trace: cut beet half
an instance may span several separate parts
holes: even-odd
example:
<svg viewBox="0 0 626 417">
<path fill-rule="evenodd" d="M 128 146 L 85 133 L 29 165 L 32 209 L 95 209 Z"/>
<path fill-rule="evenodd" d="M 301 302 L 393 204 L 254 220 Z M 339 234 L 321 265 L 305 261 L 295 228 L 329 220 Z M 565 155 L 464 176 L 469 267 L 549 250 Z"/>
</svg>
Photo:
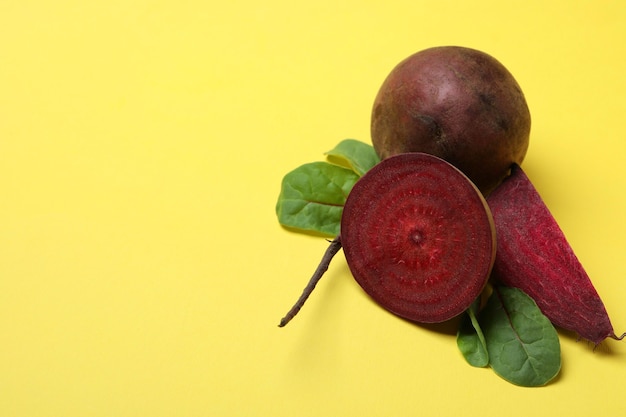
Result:
<svg viewBox="0 0 626 417">
<path fill-rule="evenodd" d="M 355 279 L 369 296 L 390 312 L 415 322 L 432 323 L 447 321 L 465 311 L 480 294 L 488 280 L 495 256 L 495 228 L 490 211 L 482 195 L 475 186 L 461 171 L 442 159 L 423 153 L 406 153 L 387 158 L 366 173 L 354 186 L 345 203 L 341 224 L 341 239 L 348 265 Z"/>
<path fill-rule="evenodd" d="M 519 288 L 529 295 L 553 324 L 567 330 L 576 332 L 579 336 L 597 344 L 608 337 L 616 338 L 614 331 L 602 301 L 559 226 L 528 177 L 519 166 L 514 166 L 509 177 L 487 198 L 493 214 L 498 236 L 497 255 L 493 272 L 494 279 L 506 285 Z"/>
</svg>

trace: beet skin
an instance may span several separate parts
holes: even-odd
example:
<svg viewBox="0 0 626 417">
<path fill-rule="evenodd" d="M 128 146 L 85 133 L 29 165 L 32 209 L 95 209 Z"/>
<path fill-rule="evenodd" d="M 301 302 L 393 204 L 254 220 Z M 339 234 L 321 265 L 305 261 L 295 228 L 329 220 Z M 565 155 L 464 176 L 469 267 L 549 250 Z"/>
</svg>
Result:
<svg viewBox="0 0 626 417">
<path fill-rule="evenodd" d="M 604 305 L 583 267 L 577 258 L 562 231 L 527 176 L 519 166 L 514 166 L 511 174 L 487 199 L 493 215 L 497 234 L 497 253 L 492 275 L 498 281 L 506 285 L 519 288 L 528 294 L 553 324 L 567 330 L 576 332 L 579 336 L 592 342 L 598 344 L 608 337 L 617 338 Z"/>
<path fill-rule="evenodd" d="M 453 164 L 468 176 L 486 196 L 507 174 L 512 163 L 521 164 L 528 148 L 531 120 L 528 107 L 521 89 L 509 71 L 498 61 L 486 53 L 469 48 L 454 46 L 443 46 L 426 49 L 410 56 L 398 64 L 389 74 L 380 88 L 373 105 L 371 121 L 371 133 L 373 146 L 381 159 L 397 154 L 408 152 L 422 152 L 435 155 Z"/>
</svg>

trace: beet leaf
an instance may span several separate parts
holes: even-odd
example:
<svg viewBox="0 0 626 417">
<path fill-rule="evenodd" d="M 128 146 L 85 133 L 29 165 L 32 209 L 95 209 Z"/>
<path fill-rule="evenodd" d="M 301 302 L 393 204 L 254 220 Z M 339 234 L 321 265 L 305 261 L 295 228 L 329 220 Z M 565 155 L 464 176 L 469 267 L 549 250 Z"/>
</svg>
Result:
<svg viewBox="0 0 626 417">
<path fill-rule="evenodd" d="M 462 317 L 457 337 L 457 345 L 466 360 L 471 366 L 478 367 L 486 367 L 489 363 L 489 357 L 486 342 L 481 328 L 477 319 L 478 310 L 480 302 L 480 296 L 470 307 Z"/>
<path fill-rule="evenodd" d="M 530 387 L 545 385 L 559 373 L 561 365 L 560 344 L 556 330 L 547 317 L 543 315 L 533 300 L 521 290 L 512 287 L 496 286 L 479 318 L 484 334 L 488 351 L 490 364 L 495 373 L 513 384 Z"/>
<path fill-rule="evenodd" d="M 380 161 L 372 145 L 353 139 L 345 139 L 339 143 L 336 147 L 326 153 L 328 162 L 347 167 L 351 169 L 360 176 L 364 175 L 365 173 Z"/>
<path fill-rule="evenodd" d="M 339 233 L 341 217 L 346 198 L 359 176 L 352 170 L 325 162 L 313 162 L 299 167 L 288 173 L 283 179 L 281 189 L 276 207 L 276 212 L 280 225 L 302 232 L 313 232 L 329 237 L 336 237 Z"/>
</svg>

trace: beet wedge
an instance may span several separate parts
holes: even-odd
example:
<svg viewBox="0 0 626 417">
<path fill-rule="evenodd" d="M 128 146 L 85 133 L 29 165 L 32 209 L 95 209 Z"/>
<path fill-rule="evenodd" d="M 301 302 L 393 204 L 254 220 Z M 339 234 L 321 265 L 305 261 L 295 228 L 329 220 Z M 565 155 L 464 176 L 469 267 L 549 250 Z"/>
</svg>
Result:
<svg viewBox="0 0 626 417">
<path fill-rule="evenodd" d="M 582 338 L 598 344 L 608 337 L 619 339 L 624 338 L 616 336 L 604 305 L 583 267 L 577 258 L 558 224 L 523 170 L 514 164 L 510 176 L 497 188 L 487 198 L 496 226 L 497 242 L 497 253 L 492 275 L 494 279 L 506 285 L 519 288 L 535 300 L 538 306 L 554 325 L 575 332 Z"/>
</svg>

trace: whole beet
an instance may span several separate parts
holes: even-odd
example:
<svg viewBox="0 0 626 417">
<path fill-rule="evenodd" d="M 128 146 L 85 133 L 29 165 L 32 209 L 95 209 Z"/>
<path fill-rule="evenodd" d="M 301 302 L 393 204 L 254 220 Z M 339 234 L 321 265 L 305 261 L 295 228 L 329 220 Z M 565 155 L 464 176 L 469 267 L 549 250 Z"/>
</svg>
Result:
<svg viewBox="0 0 626 417">
<path fill-rule="evenodd" d="M 381 159 L 397 154 L 409 152 L 423 152 L 435 155 L 455 165 L 469 177 L 485 195 L 492 191 L 508 173 L 513 164 L 521 164 L 528 148 L 531 120 L 529 110 L 521 88 L 507 69 L 498 61 L 486 53 L 469 48 L 454 46 L 441 46 L 427 49 L 413 54 L 398 64 L 387 77 L 376 96 L 372 112 L 371 131 L 373 146 Z"/>
</svg>

